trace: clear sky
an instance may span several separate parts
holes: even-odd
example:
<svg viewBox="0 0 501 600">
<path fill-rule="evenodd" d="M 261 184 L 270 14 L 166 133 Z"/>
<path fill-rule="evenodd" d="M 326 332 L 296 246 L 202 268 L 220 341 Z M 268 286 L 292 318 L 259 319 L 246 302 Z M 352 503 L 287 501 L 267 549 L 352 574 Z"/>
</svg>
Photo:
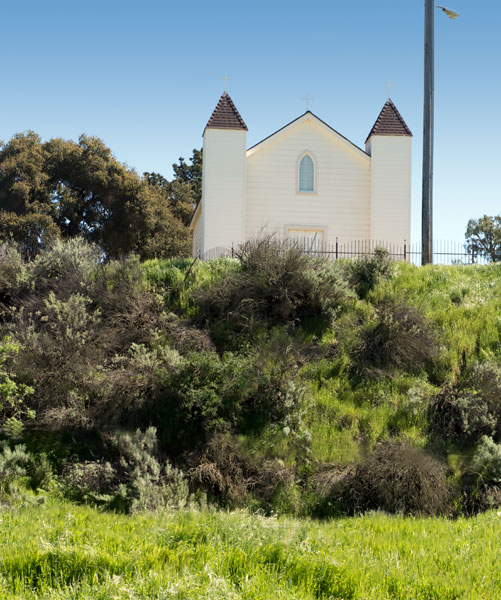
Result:
<svg viewBox="0 0 501 600">
<path fill-rule="evenodd" d="M 423 77 L 424 0 L 274 0 L 234 1 L 108 0 L 77 2 L 73 0 L 18 0 L 2 3 L 0 69 L 3 77 L 0 98 L 0 139 L 8 140 L 14 133 L 31 129 L 46 139 L 53 137 L 76 138 L 82 133 L 101 137 L 118 159 L 139 171 L 156 171 L 171 179 L 173 162 L 202 145 L 201 133 L 222 92 L 224 72 L 232 76 L 227 89 L 248 126 L 249 147 L 304 112 L 306 95 L 312 97 L 311 111 L 361 147 L 387 97 L 387 81 L 392 81 L 391 96 L 413 133 L 413 241 L 420 238 Z M 462 240 L 468 218 L 501 213 L 501 0 L 450 0 L 449 6 L 462 14 L 455 22 L 436 9 L 436 35 L 435 238 Z"/>
</svg>

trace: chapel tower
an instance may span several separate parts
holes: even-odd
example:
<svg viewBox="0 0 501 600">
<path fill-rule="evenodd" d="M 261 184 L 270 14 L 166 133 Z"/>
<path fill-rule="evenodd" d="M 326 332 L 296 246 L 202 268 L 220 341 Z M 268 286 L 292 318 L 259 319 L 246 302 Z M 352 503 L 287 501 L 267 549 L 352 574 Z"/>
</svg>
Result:
<svg viewBox="0 0 501 600">
<path fill-rule="evenodd" d="M 231 248 L 233 244 L 239 244 L 245 242 L 245 196 L 246 174 L 246 139 L 247 127 L 229 95 L 224 91 L 203 132 L 203 165 L 201 215 L 199 252 L 202 257 L 218 248 Z"/>
<path fill-rule="evenodd" d="M 410 245 L 411 197 L 411 164 L 412 134 L 393 102 L 388 98 L 366 141 L 366 152 L 371 156 L 370 209 L 370 236 L 372 240 L 381 241 L 401 245 L 404 238 Z"/>
</svg>

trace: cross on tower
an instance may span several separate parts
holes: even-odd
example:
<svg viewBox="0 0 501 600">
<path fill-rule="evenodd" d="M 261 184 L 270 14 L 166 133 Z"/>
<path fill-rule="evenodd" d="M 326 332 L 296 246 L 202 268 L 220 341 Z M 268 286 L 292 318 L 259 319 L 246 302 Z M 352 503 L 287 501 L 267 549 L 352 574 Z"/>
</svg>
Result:
<svg viewBox="0 0 501 600">
<path fill-rule="evenodd" d="M 308 111 L 310 107 L 310 101 L 311 101 L 314 99 L 310 97 L 303 97 L 305 98 L 301 98 L 305 101 L 306 105 L 306 111 Z"/>
<path fill-rule="evenodd" d="M 229 76 L 225 73 L 222 79 L 223 79 L 224 83 L 224 91 L 226 94 L 227 90 L 227 83 L 230 79 L 231 81 L 231 77 Z"/>
</svg>

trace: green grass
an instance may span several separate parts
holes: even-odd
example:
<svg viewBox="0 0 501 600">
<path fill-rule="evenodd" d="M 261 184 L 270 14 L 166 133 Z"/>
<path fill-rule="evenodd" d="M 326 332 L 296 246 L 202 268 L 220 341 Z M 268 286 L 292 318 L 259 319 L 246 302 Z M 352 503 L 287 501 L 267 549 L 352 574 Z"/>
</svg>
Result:
<svg viewBox="0 0 501 600">
<path fill-rule="evenodd" d="M 190 599 L 303 600 L 316 598 L 429 600 L 476 599 L 492 600 L 501 597 L 501 575 L 499 541 L 501 517 L 493 511 L 470 520 L 412 519 L 375 514 L 357 518 L 335 520 L 323 523 L 285 518 L 267 518 L 242 512 L 178 512 L 130 517 L 101 513 L 94 509 L 51 501 L 43 505 L 33 505 L 2 510 L 0 524 L 0 597 L 6 600 L 21 599 Z"/>
<path fill-rule="evenodd" d="M 317 461 L 347 464 L 356 460 L 362 447 L 372 447 L 374 443 L 391 437 L 406 440 L 414 445 L 423 446 L 427 444 L 427 426 L 426 405 L 430 397 L 439 389 L 419 377 L 402 374 L 383 380 L 369 382 L 354 389 L 344 376 L 329 376 L 327 367 L 317 363 L 306 368 L 306 377 L 312 377 L 311 389 L 315 402 L 308 424 L 312 435 L 313 455 Z M 395 278 L 378 286 L 369 298 L 373 300 L 389 295 L 417 306 L 432 323 L 441 342 L 440 370 L 445 379 L 453 379 L 463 361 L 468 364 L 490 357 L 501 358 L 501 265 L 467 266 L 432 266 L 421 268 L 399 262 Z"/>
<path fill-rule="evenodd" d="M 439 390 L 441 384 L 433 385 L 423 377 L 400 373 L 386 379 L 369 382 L 360 387 L 352 383 L 343 371 L 343 364 L 334 365 L 329 361 L 313 361 L 302 370 L 313 400 L 307 424 L 311 433 L 313 458 L 318 463 L 332 462 L 341 465 L 352 463 L 359 457 L 361 450 L 373 447 L 375 443 L 390 437 L 409 441 L 412 445 L 424 446 L 428 443 L 426 406 L 431 396 Z M 462 365 L 492 357 L 501 358 L 501 264 L 416 267 L 405 263 L 397 263 L 395 278 L 381 284 L 368 296 L 371 302 L 386 296 L 402 299 L 419 308 L 431 323 L 441 342 L 441 356 L 436 366 L 438 382 L 453 379 Z M 195 307 L 189 296 L 198 286 L 209 285 L 238 267 L 238 262 L 230 259 L 219 259 L 206 262 L 179 260 L 148 260 L 143 266 L 150 282 L 164 294 L 167 307 L 188 316 L 194 315 Z M 290 449 L 286 439 L 275 436 L 271 439 L 265 432 L 260 440 L 248 440 L 247 445 L 258 455 L 278 457 L 291 465 L 295 452 Z M 373 310 L 361 301 L 344 316 L 348 320 L 367 316 Z M 322 338 L 324 343 L 335 342 L 335 331 L 326 331 Z M 295 332 L 296 339 L 307 338 L 307 332 Z"/>
<path fill-rule="evenodd" d="M 398 267 L 396 278 L 382 289 L 397 297 L 404 298 L 421 308 L 426 316 L 434 323 L 443 340 L 443 350 L 451 362 L 452 368 L 456 369 L 463 357 L 474 360 L 490 354 L 501 357 L 501 263 L 486 265 L 417 267 L 401 263 Z"/>
<path fill-rule="evenodd" d="M 151 259 L 142 263 L 142 268 L 149 282 L 158 290 L 164 294 L 165 304 L 168 309 L 180 312 L 183 316 L 190 317 L 195 313 L 195 306 L 191 299 L 192 291 L 201 286 L 209 286 L 229 272 L 239 268 L 238 261 L 227 258 L 219 258 L 204 262 L 197 259 Z"/>
</svg>

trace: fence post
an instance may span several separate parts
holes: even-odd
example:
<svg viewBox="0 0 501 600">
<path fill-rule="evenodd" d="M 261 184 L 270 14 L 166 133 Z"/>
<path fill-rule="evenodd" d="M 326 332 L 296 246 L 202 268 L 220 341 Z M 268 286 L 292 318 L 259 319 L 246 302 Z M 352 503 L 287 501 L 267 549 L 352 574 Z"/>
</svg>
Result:
<svg viewBox="0 0 501 600">
<path fill-rule="evenodd" d="M 404 261 L 407 261 L 407 247 L 406 240 L 404 240 Z"/>
<path fill-rule="evenodd" d="M 473 245 L 472 248 L 472 264 L 475 264 L 475 251 Z"/>
<path fill-rule="evenodd" d="M 231 250 L 231 257 L 234 258 L 234 246 L 232 241 Z"/>
<path fill-rule="evenodd" d="M 335 257 L 337 261 L 338 258 L 338 237 L 336 237 L 335 252 Z"/>
</svg>

